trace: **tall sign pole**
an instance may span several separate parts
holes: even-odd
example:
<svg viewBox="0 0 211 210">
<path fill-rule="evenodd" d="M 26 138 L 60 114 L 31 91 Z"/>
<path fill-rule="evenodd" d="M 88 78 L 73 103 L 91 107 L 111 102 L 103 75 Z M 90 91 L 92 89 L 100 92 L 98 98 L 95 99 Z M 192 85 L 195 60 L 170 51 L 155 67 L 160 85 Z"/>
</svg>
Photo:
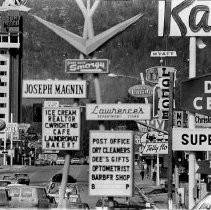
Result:
<svg viewBox="0 0 211 210">
<path fill-rule="evenodd" d="M 195 204 L 193 192 L 194 187 L 195 183 L 195 154 L 194 152 L 190 152 L 189 155 L 189 197 L 189 209 L 191 209 L 194 205 Z M 190 37 L 189 46 L 189 78 L 192 78 L 196 76 L 196 37 Z M 188 117 L 188 127 L 191 129 L 195 129 L 195 116 L 194 114 L 189 112 Z"/>
</svg>

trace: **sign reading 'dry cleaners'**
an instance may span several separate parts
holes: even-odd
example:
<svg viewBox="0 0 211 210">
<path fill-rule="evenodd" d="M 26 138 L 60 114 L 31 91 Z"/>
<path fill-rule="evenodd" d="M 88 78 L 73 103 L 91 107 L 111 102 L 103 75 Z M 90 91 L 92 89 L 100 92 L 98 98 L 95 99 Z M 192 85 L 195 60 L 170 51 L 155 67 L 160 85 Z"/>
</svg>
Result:
<svg viewBox="0 0 211 210">
<path fill-rule="evenodd" d="M 211 150 L 211 133 L 210 129 L 203 129 L 197 128 L 193 129 L 183 128 L 173 128 L 172 135 L 172 146 L 173 150 L 184 151 L 207 151 Z"/>
<path fill-rule="evenodd" d="M 79 150 L 80 148 L 80 108 L 66 107 L 49 108 L 51 107 L 47 108 L 43 108 L 43 112 L 42 131 L 43 129 L 42 136 L 42 149 L 47 150 Z"/>
<path fill-rule="evenodd" d="M 86 119 L 89 120 L 150 120 L 151 118 L 151 105 L 149 104 L 86 104 Z"/>
<path fill-rule="evenodd" d="M 22 96 L 26 98 L 86 98 L 87 94 L 87 86 L 86 81 L 82 80 L 23 80 Z"/>
<path fill-rule="evenodd" d="M 68 73 L 108 73 L 109 71 L 108 66 L 109 64 L 108 59 L 66 59 L 65 62 L 65 72 Z"/>
<path fill-rule="evenodd" d="M 89 158 L 90 156 L 89 173 L 89 194 L 92 196 L 124 196 L 129 197 L 133 196 L 133 158 L 133 131 L 97 131 L 90 131 L 90 150 Z"/>
<path fill-rule="evenodd" d="M 181 82 L 181 108 L 187 111 L 194 112 L 192 113 L 197 113 L 209 116 L 211 116 L 211 74 L 207 74 L 209 75 L 206 75 L 190 79 L 183 82 Z"/>
<path fill-rule="evenodd" d="M 211 0 L 172 0 L 170 1 L 160 0 L 159 3 L 158 29 L 158 35 L 161 36 L 165 35 L 174 36 L 211 36 L 211 20 L 210 16 L 211 6 Z"/>
</svg>

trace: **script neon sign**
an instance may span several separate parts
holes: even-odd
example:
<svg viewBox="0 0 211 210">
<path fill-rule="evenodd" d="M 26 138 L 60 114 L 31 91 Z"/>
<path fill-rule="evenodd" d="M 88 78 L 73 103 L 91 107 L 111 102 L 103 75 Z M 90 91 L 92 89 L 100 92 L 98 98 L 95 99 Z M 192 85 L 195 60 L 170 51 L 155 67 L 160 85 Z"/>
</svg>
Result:
<svg viewBox="0 0 211 210">
<path fill-rule="evenodd" d="M 211 9 L 211 0 L 159 0 L 159 15 L 158 19 L 159 23 L 158 30 L 158 36 L 168 35 L 169 36 L 211 36 L 211 17 L 210 13 Z"/>
</svg>

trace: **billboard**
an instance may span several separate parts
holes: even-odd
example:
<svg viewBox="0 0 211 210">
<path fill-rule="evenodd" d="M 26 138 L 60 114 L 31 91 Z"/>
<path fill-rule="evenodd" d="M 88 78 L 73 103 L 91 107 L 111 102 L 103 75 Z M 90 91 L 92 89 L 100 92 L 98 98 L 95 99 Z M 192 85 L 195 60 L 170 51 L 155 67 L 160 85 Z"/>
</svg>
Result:
<svg viewBox="0 0 211 210">
<path fill-rule="evenodd" d="M 45 150 L 79 150 L 80 148 L 80 108 L 66 107 L 47 107 L 43 109 L 42 131 L 42 149 Z"/>
<path fill-rule="evenodd" d="M 211 133 L 210 129 L 203 129 L 197 128 L 193 129 L 183 128 L 173 128 L 172 133 L 172 149 L 177 151 L 210 151 L 211 149 Z"/>
<path fill-rule="evenodd" d="M 66 59 L 65 62 L 65 72 L 68 73 L 109 73 L 108 65 L 109 65 L 108 59 Z"/>
<path fill-rule="evenodd" d="M 211 22 L 210 15 L 211 5 L 211 1 L 207 0 L 170 0 L 172 1 L 159 0 L 158 13 L 158 36 L 162 36 L 166 35 L 173 36 L 211 36 L 211 27 L 210 29 Z"/>
<path fill-rule="evenodd" d="M 92 196 L 122 196 L 129 197 L 133 196 L 133 187 L 134 189 L 133 180 L 133 164 L 134 166 L 133 157 L 133 131 L 99 131 L 90 131 L 90 150 L 89 158 L 90 156 L 89 171 L 89 194 Z"/>
<path fill-rule="evenodd" d="M 127 104 L 86 104 L 86 119 L 89 120 L 150 120 L 151 118 L 151 105 L 149 104 L 133 104 L 129 103 Z"/>
<path fill-rule="evenodd" d="M 86 98 L 87 94 L 87 85 L 85 80 L 23 80 L 22 96 L 25 98 Z"/>
</svg>

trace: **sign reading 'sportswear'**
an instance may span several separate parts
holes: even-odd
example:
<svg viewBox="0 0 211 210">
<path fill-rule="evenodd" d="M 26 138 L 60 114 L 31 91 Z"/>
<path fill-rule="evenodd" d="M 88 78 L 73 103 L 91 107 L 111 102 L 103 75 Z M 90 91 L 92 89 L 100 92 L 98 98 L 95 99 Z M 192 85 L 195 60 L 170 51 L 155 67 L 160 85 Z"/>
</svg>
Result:
<svg viewBox="0 0 211 210">
<path fill-rule="evenodd" d="M 87 86 L 86 81 L 82 80 L 23 80 L 22 96 L 26 98 L 86 98 L 87 92 Z"/>
<path fill-rule="evenodd" d="M 90 156 L 89 171 L 89 194 L 93 196 L 124 196 L 129 197 L 133 196 L 133 147 L 133 131 L 90 131 L 90 147 L 89 152 L 90 150 L 89 158 Z"/>
<path fill-rule="evenodd" d="M 211 5 L 211 0 L 170 0 L 172 1 L 159 0 L 159 11 L 158 24 L 159 22 L 158 31 L 158 35 L 161 36 L 165 35 L 174 36 L 211 36 L 211 21 L 210 17 Z"/>
<path fill-rule="evenodd" d="M 66 107 L 48 107 L 43 109 L 42 134 L 42 149 L 47 150 L 79 150 L 80 148 L 80 108 Z"/>
<path fill-rule="evenodd" d="M 172 135 L 173 141 L 172 146 L 173 150 L 184 151 L 210 151 L 211 149 L 211 130 L 209 129 L 201 129 L 197 128 L 193 129 L 183 128 L 173 128 L 173 133 L 172 131 L 173 137 Z"/>
<path fill-rule="evenodd" d="M 86 104 L 86 119 L 89 120 L 150 120 L 151 118 L 151 105 L 149 104 Z"/>
</svg>

